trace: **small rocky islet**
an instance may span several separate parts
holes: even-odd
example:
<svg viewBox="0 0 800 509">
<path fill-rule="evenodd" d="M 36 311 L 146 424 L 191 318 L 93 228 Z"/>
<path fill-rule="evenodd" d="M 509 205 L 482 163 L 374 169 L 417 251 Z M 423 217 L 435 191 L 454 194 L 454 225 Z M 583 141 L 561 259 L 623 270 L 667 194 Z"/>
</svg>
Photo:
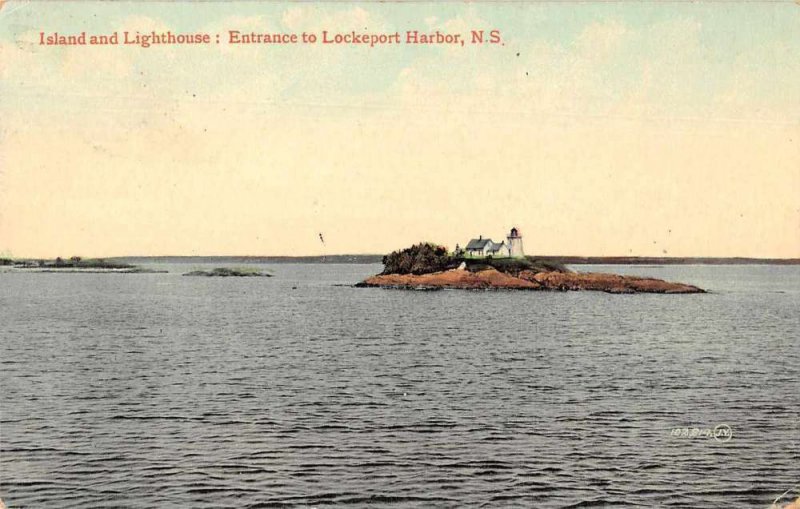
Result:
<svg viewBox="0 0 800 509">
<path fill-rule="evenodd" d="M 223 267 L 209 270 L 197 270 L 182 274 L 185 276 L 214 277 L 272 277 L 272 274 L 254 269 L 246 268 L 227 268 Z"/>
<path fill-rule="evenodd" d="M 621 294 L 647 293 L 678 294 L 706 293 L 703 289 L 689 284 L 670 282 L 654 278 L 602 273 L 584 273 L 572 271 L 565 266 L 551 261 L 542 261 L 530 256 L 493 258 L 489 257 L 475 258 L 467 257 L 457 250 L 451 254 L 445 247 L 428 243 L 420 243 L 404 250 L 396 251 L 384 257 L 384 271 L 355 285 L 361 287 L 425 290 L 454 289 L 485 290 L 577 291 L 582 290 Z"/>
</svg>

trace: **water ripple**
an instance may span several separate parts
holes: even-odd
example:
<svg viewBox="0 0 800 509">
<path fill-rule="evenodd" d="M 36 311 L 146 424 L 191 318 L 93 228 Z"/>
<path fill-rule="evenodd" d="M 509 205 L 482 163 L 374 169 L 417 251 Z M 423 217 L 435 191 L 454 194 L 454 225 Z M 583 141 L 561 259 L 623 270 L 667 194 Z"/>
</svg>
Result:
<svg viewBox="0 0 800 509">
<path fill-rule="evenodd" d="M 660 276 L 717 290 L 700 298 L 642 295 L 623 297 L 589 293 L 391 292 L 347 287 L 377 269 L 373 266 L 283 266 L 274 279 L 253 281 L 182 278 L 177 273 L 137 275 L 0 274 L 0 495 L 10 507 L 301 507 L 339 505 L 358 507 L 764 507 L 797 482 L 796 451 L 800 436 L 797 332 L 800 328 L 800 271 L 794 267 L 663 267 Z M 722 423 L 733 428 L 731 440 L 680 436 L 680 430 L 712 428 Z M 613 268 L 634 273 L 646 268 Z"/>
</svg>

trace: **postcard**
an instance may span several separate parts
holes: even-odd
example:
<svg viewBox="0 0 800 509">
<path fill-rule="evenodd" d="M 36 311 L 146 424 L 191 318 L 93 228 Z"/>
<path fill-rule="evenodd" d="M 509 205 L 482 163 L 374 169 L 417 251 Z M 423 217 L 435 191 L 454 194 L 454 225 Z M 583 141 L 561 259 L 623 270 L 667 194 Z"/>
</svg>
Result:
<svg viewBox="0 0 800 509">
<path fill-rule="evenodd" d="M 798 375 L 800 323 L 800 7 L 796 1 L 196 1 L 0 0 L 0 507 L 633 507 L 800 507 Z"/>
</svg>

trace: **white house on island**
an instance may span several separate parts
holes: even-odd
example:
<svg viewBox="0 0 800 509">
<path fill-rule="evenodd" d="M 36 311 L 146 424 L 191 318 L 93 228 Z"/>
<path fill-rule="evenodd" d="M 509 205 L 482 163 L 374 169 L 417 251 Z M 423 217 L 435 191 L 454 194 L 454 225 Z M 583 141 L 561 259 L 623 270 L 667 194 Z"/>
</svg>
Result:
<svg viewBox="0 0 800 509">
<path fill-rule="evenodd" d="M 522 236 L 518 228 L 513 227 L 507 236 L 505 241 L 497 243 L 489 239 L 485 239 L 481 236 L 476 239 L 471 239 L 463 250 L 463 254 L 467 257 L 479 258 L 484 257 L 525 257 L 522 242 Z"/>
</svg>

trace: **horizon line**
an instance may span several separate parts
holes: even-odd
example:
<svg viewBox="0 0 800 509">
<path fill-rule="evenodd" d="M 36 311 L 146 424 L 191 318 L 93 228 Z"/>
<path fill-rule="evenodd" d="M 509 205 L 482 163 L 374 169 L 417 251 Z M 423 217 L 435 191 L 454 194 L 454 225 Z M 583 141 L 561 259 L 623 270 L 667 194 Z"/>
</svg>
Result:
<svg viewBox="0 0 800 509">
<path fill-rule="evenodd" d="M 682 256 L 621 255 L 551 255 L 541 254 L 528 256 L 548 260 L 563 260 L 584 261 L 627 261 L 659 261 L 663 263 L 695 261 L 732 261 L 766 263 L 779 263 L 800 264 L 800 257 L 731 256 L 706 256 L 702 255 Z M 226 258 L 241 259 L 273 259 L 288 260 L 337 258 L 381 258 L 386 255 L 379 253 L 335 253 L 333 254 L 273 255 L 254 254 L 242 255 L 197 254 L 165 255 L 122 255 L 100 256 L 79 256 L 83 259 L 176 259 L 209 258 L 222 259 Z M 25 260 L 54 260 L 59 257 L 23 256 L 0 255 L 0 259 L 5 259 L 14 261 Z M 61 258 L 66 259 L 73 258 L 71 257 Z"/>
</svg>

